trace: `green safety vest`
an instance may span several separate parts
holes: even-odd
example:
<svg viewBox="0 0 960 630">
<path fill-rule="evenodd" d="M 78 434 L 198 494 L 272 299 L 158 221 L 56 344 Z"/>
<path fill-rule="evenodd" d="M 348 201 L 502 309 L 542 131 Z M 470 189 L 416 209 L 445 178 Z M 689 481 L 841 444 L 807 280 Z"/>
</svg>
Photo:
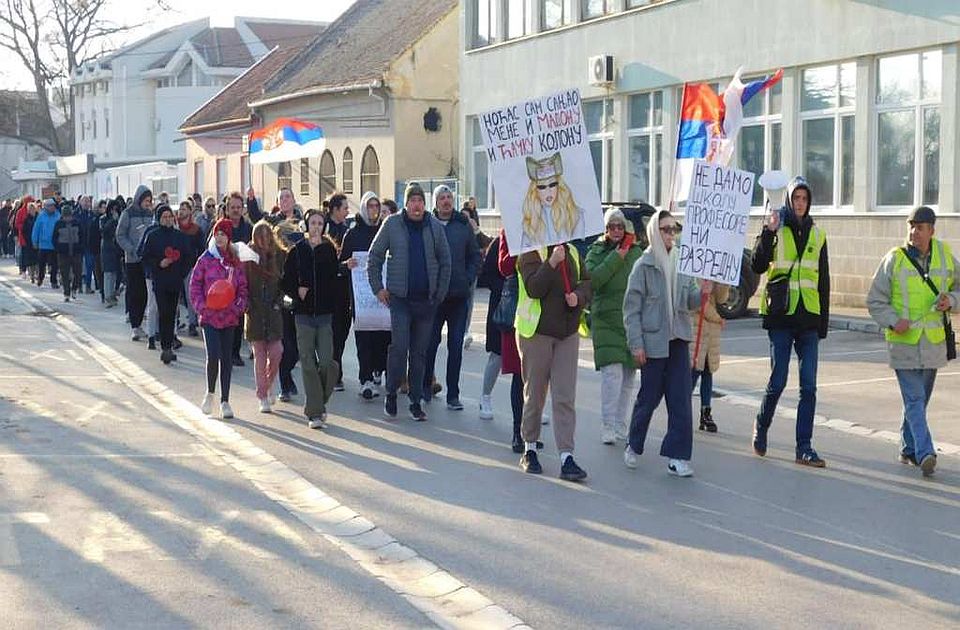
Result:
<svg viewBox="0 0 960 630">
<path fill-rule="evenodd" d="M 542 310 L 540 299 L 532 298 L 527 294 L 522 276 L 518 268 L 517 272 L 518 286 L 518 296 L 515 320 L 515 328 L 518 334 L 525 338 L 531 338 L 536 332 Z M 580 278 L 580 256 L 576 247 L 570 247 L 565 244 L 568 255 L 572 257 L 576 279 L 572 284 L 576 285 Z M 589 336 L 589 330 L 586 323 L 584 314 L 581 310 L 580 323 L 578 330 L 579 334 L 585 337 Z M 537 250 L 543 262 L 548 260 L 547 248 L 545 247 Z"/>
<path fill-rule="evenodd" d="M 812 225 L 805 249 L 798 255 L 796 244 L 792 230 L 788 228 L 781 229 L 768 270 L 768 281 L 790 274 L 789 283 L 789 292 L 788 315 L 794 314 L 801 300 L 807 312 L 820 315 L 819 274 L 819 262 L 821 251 L 826 241 L 825 234 L 816 226 Z M 767 315 L 766 298 L 766 287 L 764 289 L 760 304 L 760 314 Z"/>
<path fill-rule="evenodd" d="M 891 251 L 894 258 L 891 289 L 891 306 L 900 317 L 911 322 L 911 328 L 903 334 L 898 334 L 887 328 L 885 335 L 888 342 L 895 343 L 917 345 L 924 334 L 933 345 L 943 343 L 946 337 L 942 314 L 935 309 L 937 298 L 922 276 L 907 258 L 907 254 L 899 247 Z M 933 284 L 939 288 L 941 293 L 946 293 L 952 290 L 954 267 L 953 257 L 950 248 L 943 241 L 931 240 L 931 256 L 928 275 Z"/>
</svg>

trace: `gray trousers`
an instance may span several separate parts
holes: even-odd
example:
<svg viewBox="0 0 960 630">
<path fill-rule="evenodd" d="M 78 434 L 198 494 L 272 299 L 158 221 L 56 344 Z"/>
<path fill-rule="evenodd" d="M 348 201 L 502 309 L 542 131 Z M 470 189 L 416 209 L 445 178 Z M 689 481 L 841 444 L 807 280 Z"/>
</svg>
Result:
<svg viewBox="0 0 960 630">
<path fill-rule="evenodd" d="M 517 335 L 524 383 L 524 400 L 521 425 L 521 434 L 524 442 L 536 442 L 540 437 L 544 405 L 548 387 L 551 393 L 553 416 L 552 420 L 557 448 L 561 452 L 572 452 L 574 448 L 574 436 L 576 423 L 575 404 L 579 351 L 579 338 L 576 332 L 564 339 L 537 334 L 527 338 Z"/>
</svg>

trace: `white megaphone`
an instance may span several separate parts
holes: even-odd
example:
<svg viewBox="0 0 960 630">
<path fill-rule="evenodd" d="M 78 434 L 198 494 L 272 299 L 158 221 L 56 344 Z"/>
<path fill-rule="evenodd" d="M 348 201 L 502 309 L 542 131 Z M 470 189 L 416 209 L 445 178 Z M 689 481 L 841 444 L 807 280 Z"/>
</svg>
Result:
<svg viewBox="0 0 960 630">
<path fill-rule="evenodd" d="M 785 172 L 778 170 L 771 170 L 762 174 L 758 181 L 759 185 L 765 190 L 767 197 L 767 209 L 771 210 L 785 198 L 786 189 L 789 183 L 789 177 Z"/>
</svg>

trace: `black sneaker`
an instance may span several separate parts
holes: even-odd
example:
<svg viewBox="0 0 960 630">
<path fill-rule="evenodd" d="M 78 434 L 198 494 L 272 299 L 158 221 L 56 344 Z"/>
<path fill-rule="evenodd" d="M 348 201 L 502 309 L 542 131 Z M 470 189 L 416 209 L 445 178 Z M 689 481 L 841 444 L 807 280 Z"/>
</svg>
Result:
<svg viewBox="0 0 960 630">
<path fill-rule="evenodd" d="M 334 391 L 341 392 L 345 391 L 345 387 L 343 382 L 341 381 L 335 385 L 334 390 Z"/>
<path fill-rule="evenodd" d="M 188 336 L 193 337 L 197 337 L 200 335 L 199 334 L 197 326 L 198 325 L 190 324 L 188 328 Z"/>
<path fill-rule="evenodd" d="M 183 342 L 179 339 L 180 338 L 175 336 L 174 338 L 173 345 L 173 350 L 177 350 L 183 347 Z"/>
<path fill-rule="evenodd" d="M 409 404 L 409 409 L 410 415 L 413 420 L 420 422 L 426 421 L 428 418 L 421 405 L 419 402 Z"/>
<path fill-rule="evenodd" d="M 762 457 L 766 455 L 767 449 L 767 434 L 768 428 L 765 427 L 761 427 L 757 421 L 755 421 L 752 445 L 753 445 L 753 450 L 755 454 Z"/>
<path fill-rule="evenodd" d="M 796 458 L 796 463 L 802 465 L 818 468 L 823 468 L 826 466 L 826 462 L 811 448 L 811 449 L 803 451 L 797 453 Z"/>
<path fill-rule="evenodd" d="M 524 443 L 521 437 L 517 436 L 514 436 L 512 442 L 512 451 L 517 454 L 522 454 L 524 451 Z"/>
<path fill-rule="evenodd" d="M 384 411 L 385 415 L 391 418 L 396 418 L 398 412 L 397 407 L 397 394 L 387 394 L 384 401 Z"/>
<path fill-rule="evenodd" d="M 568 481 L 581 481 L 587 477 L 587 473 L 577 465 L 572 456 L 568 456 L 561 467 L 560 479 Z"/>
<path fill-rule="evenodd" d="M 148 341 L 148 349 L 152 350 L 156 350 L 157 349 L 155 337 L 151 336 Z"/>
<path fill-rule="evenodd" d="M 240 356 L 234 356 L 232 360 L 233 366 L 237 367 L 241 367 L 245 366 L 245 362 L 243 360 Z"/>
<path fill-rule="evenodd" d="M 461 411 L 464 409 L 464 405 L 462 403 L 458 398 L 454 400 L 448 400 L 447 405 L 448 409 L 456 411 Z"/>
<path fill-rule="evenodd" d="M 172 350 L 168 349 L 164 349 L 161 354 L 161 360 L 164 364 L 169 365 L 174 359 L 174 354 Z"/>
<path fill-rule="evenodd" d="M 531 474 L 542 474 L 542 468 L 538 460 L 537 452 L 533 450 L 528 450 L 522 455 L 520 462 L 520 468 L 525 472 Z"/>
</svg>

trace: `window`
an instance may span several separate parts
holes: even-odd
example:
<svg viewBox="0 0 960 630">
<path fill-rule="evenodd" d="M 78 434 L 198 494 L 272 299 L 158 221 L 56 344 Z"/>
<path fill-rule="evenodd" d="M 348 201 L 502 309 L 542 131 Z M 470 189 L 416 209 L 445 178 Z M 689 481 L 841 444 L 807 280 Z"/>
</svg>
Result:
<svg viewBox="0 0 960 630">
<path fill-rule="evenodd" d="M 292 190 L 292 164 L 288 161 L 286 162 L 277 163 L 277 189 L 278 191 L 284 188 Z"/>
<path fill-rule="evenodd" d="M 856 87 L 856 63 L 845 63 L 804 69 L 802 73 L 800 107 L 801 131 L 802 171 L 811 186 L 813 205 L 837 207 L 853 205 L 854 122 Z"/>
<path fill-rule="evenodd" d="M 583 108 L 591 155 L 601 195 L 602 200 L 609 201 L 613 198 L 612 173 L 613 136 L 612 129 L 613 99 L 605 99 L 598 101 L 583 102 Z"/>
<path fill-rule="evenodd" d="M 95 140 L 97 137 L 97 113 L 94 108 L 91 113 L 92 138 Z"/>
<path fill-rule="evenodd" d="M 658 91 L 649 93 L 631 95 L 628 100 L 628 122 L 629 200 L 634 201 L 643 201 L 655 206 L 660 206 L 662 187 L 661 176 L 663 153 L 663 92 Z"/>
<path fill-rule="evenodd" d="M 247 190 L 250 188 L 250 170 L 249 157 L 246 155 L 240 155 L 240 172 L 241 192 L 245 195 Z"/>
<path fill-rule="evenodd" d="M 494 208 L 494 200 L 492 186 L 492 181 L 489 176 L 489 166 L 487 154 L 483 144 L 480 125 L 477 117 L 470 117 L 471 135 L 469 139 L 471 146 L 469 157 L 470 161 L 471 184 L 470 189 L 477 202 L 477 208 Z"/>
<path fill-rule="evenodd" d="M 332 153 L 326 149 L 321 158 L 319 168 L 319 174 L 320 196 L 321 200 L 325 199 L 336 191 L 336 171 L 335 162 Z"/>
<path fill-rule="evenodd" d="M 212 79 L 206 74 L 199 70 L 199 67 L 196 71 L 196 77 L 195 86 L 209 86 L 213 85 Z"/>
<path fill-rule="evenodd" d="M 500 16 L 500 8 L 501 0 L 474 0 L 476 8 L 476 29 L 474 35 L 474 46 L 478 47 L 492 44 L 498 42 L 498 35 Z"/>
<path fill-rule="evenodd" d="M 177 75 L 176 82 L 177 86 L 181 87 L 186 86 L 191 86 L 193 82 L 193 67 L 192 62 L 188 60 Z"/>
<path fill-rule="evenodd" d="M 109 139 L 110 133 L 110 126 L 109 109 L 105 107 L 104 112 L 104 137 Z"/>
<path fill-rule="evenodd" d="M 877 88 L 877 206 L 893 206 L 936 205 L 939 201 L 940 113 L 942 70 L 942 57 L 940 49 L 878 59 Z"/>
<path fill-rule="evenodd" d="M 80 132 L 80 138 L 83 142 L 86 138 L 86 126 L 85 117 L 83 113 L 84 112 L 80 112 L 79 120 Z"/>
<path fill-rule="evenodd" d="M 583 20 L 592 19 L 613 12 L 614 0 L 580 0 L 581 4 L 581 16 Z"/>
<path fill-rule="evenodd" d="M 566 8 L 566 0 L 537 0 L 540 2 L 541 30 L 548 30 L 553 29 L 568 23 L 569 17 L 569 13 Z"/>
<path fill-rule="evenodd" d="M 372 146 L 368 146 L 365 150 L 362 157 L 360 173 L 360 181 L 361 187 L 364 192 L 371 191 L 379 195 L 380 191 L 380 170 L 378 158 L 376 152 Z"/>
<path fill-rule="evenodd" d="M 506 35 L 507 39 L 512 39 L 524 36 L 532 32 L 531 13 L 531 9 L 530 0 L 512 0 L 507 2 L 506 25 Z"/>
<path fill-rule="evenodd" d="M 300 195 L 303 197 L 310 197 L 310 182 L 309 177 L 310 173 L 309 160 L 308 158 L 301 158 L 300 163 L 299 175 L 300 181 Z"/>
<path fill-rule="evenodd" d="M 227 162 L 227 158 L 217 158 L 216 163 L 216 181 L 217 199 L 220 200 L 227 194 L 228 179 Z"/>
<path fill-rule="evenodd" d="M 782 130 L 781 106 L 782 102 L 782 84 L 778 83 L 772 87 L 754 96 L 743 108 L 743 123 L 736 147 L 738 168 L 749 171 L 758 177 L 768 170 L 780 170 L 782 162 L 782 152 L 781 148 Z M 755 185 L 751 205 L 756 207 L 763 205 L 763 190 L 759 185 Z M 743 83 L 749 83 L 756 78 L 743 79 Z"/>
<path fill-rule="evenodd" d="M 103 89 L 105 94 L 108 94 L 109 92 L 110 87 L 110 83 L 106 80 L 103 84 Z"/>
<path fill-rule="evenodd" d="M 342 169 L 343 173 L 343 194 L 353 194 L 354 173 L 353 172 L 353 156 L 350 148 L 346 148 L 343 155 Z"/>
<path fill-rule="evenodd" d="M 204 164 L 203 160 L 198 160 L 194 162 L 194 191 L 203 195 L 205 195 L 204 182 Z"/>
<path fill-rule="evenodd" d="M 634 8 L 647 5 L 652 4 L 660 0 L 627 0 L 627 8 Z"/>
</svg>

